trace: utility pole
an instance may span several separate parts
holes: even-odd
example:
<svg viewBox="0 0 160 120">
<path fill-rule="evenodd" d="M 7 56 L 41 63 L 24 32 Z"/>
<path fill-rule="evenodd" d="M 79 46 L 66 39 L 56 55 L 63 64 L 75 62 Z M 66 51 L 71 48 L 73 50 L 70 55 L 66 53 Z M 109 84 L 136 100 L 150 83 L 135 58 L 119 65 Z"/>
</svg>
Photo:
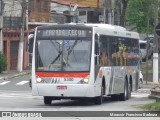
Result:
<svg viewBox="0 0 160 120">
<path fill-rule="evenodd" d="M 26 0 L 26 30 L 28 30 L 28 14 L 29 14 L 28 10 L 29 0 Z"/>
<path fill-rule="evenodd" d="M 146 6 L 147 10 L 146 18 L 147 20 L 147 39 L 148 37 L 147 42 L 147 52 L 148 54 L 149 42 L 149 37 L 148 39 L 149 31 L 149 20 L 150 22 L 149 15 L 149 11 L 148 7 L 149 9 L 149 5 L 148 2 Z M 148 57 L 149 57 L 147 53 L 146 60 L 146 73 L 144 74 L 146 74 L 145 78 L 146 82 L 147 85 L 148 83 Z"/>
<path fill-rule="evenodd" d="M 115 4 L 115 0 L 106 0 L 102 1 L 104 2 L 104 18 L 106 18 L 106 10 L 107 8 L 108 18 L 108 24 L 114 24 L 114 10 Z M 106 20 L 107 19 L 104 19 L 104 23 Z"/>
<path fill-rule="evenodd" d="M 111 18 L 112 16 L 111 24 L 115 25 L 114 24 L 114 16 L 115 4 L 115 0 L 111 0 L 111 16 L 112 14 Z"/>
<path fill-rule="evenodd" d="M 105 0 L 103 2 L 103 17 L 104 25 L 106 22 L 106 4 L 107 4 Z"/>
<path fill-rule="evenodd" d="M 26 8 L 26 0 L 23 0 L 21 4 L 22 8 L 21 22 L 20 31 L 20 39 L 19 46 L 18 57 L 18 61 L 17 70 L 20 72 L 24 71 L 23 70 L 23 59 L 24 45 L 24 28 L 25 24 L 26 10 L 27 6 Z"/>
<path fill-rule="evenodd" d="M 3 52 L 3 39 L 2 35 L 4 34 L 2 34 L 3 30 L 2 31 L 3 27 L 3 16 L 4 4 L 3 0 L 0 0 L 0 52 L 4 53 Z"/>
<path fill-rule="evenodd" d="M 153 60 L 153 82 L 158 83 L 158 37 L 156 33 L 154 33 L 154 45 Z M 158 0 L 154 0 L 154 27 L 155 29 L 158 24 Z"/>
</svg>

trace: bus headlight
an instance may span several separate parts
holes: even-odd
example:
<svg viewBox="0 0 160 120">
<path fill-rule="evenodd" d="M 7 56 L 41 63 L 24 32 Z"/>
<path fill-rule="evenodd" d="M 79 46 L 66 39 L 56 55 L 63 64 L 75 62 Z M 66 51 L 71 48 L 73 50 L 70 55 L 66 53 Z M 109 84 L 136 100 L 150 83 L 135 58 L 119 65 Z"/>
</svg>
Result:
<svg viewBox="0 0 160 120">
<path fill-rule="evenodd" d="M 41 78 L 37 76 L 36 79 L 37 83 L 44 83 L 44 80 Z"/>
<path fill-rule="evenodd" d="M 89 78 L 84 78 L 84 81 L 83 79 L 84 83 L 88 83 L 89 82 Z"/>
<path fill-rule="evenodd" d="M 77 83 L 82 84 L 88 84 L 89 82 L 89 74 L 88 76 L 84 78 L 80 81 Z"/>
</svg>

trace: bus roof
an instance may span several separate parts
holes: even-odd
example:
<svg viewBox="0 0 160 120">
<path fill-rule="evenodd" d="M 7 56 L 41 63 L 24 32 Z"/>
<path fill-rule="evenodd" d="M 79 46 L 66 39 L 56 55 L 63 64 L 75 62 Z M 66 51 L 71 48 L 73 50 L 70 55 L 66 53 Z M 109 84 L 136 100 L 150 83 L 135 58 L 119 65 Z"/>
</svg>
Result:
<svg viewBox="0 0 160 120">
<path fill-rule="evenodd" d="M 109 29 L 115 30 L 126 31 L 126 28 L 120 26 L 108 24 L 103 24 L 99 23 L 101 24 L 89 23 L 83 23 L 85 24 L 81 23 L 68 23 L 62 24 L 50 23 L 46 24 L 48 23 L 38 23 L 40 22 L 36 23 L 36 21 L 34 24 L 37 25 L 45 26 L 56 25 L 75 25 L 82 26 L 95 27 L 99 27 Z M 33 25 L 33 21 L 32 23 Z"/>
<path fill-rule="evenodd" d="M 126 28 L 120 26 L 108 24 L 92 24 L 88 23 L 90 24 L 84 24 L 87 26 L 98 27 L 110 29 L 122 30 L 126 30 Z"/>
<path fill-rule="evenodd" d="M 99 33 L 100 32 L 101 34 L 115 36 L 120 36 L 124 37 L 131 38 L 139 39 L 139 34 L 136 32 L 131 31 L 127 31 L 126 28 L 120 26 L 108 24 L 102 24 L 86 23 L 67 23 L 63 24 L 55 24 L 49 25 L 39 26 L 38 29 L 49 29 L 54 27 L 55 28 L 59 28 L 63 27 L 61 28 L 66 27 L 64 28 L 70 27 L 68 28 L 73 27 L 73 28 L 78 27 L 84 27 L 89 29 L 94 28 L 95 28 L 95 32 Z M 107 29 L 107 33 L 106 31 Z"/>
<path fill-rule="evenodd" d="M 141 40 L 139 40 L 139 43 L 147 43 L 147 41 Z"/>
<path fill-rule="evenodd" d="M 126 32 L 126 28 L 120 26 L 108 24 L 98 23 L 100 24 L 94 23 L 68 23 L 66 24 L 73 25 L 81 25 L 93 27 L 99 27 L 104 28 L 111 29 L 115 30 L 113 29 L 120 30 L 125 30 Z"/>
</svg>

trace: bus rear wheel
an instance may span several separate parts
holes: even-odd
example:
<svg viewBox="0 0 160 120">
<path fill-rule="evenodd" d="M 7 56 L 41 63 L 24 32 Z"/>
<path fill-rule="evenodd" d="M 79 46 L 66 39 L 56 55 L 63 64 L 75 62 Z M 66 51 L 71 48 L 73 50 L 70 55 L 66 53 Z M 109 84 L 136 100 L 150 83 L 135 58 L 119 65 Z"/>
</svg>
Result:
<svg viewBox="0 0 160 120">
<path fill-rule="evenodd" d="M 52 100 L 50 97 L 44 96 L 44 104 L 48 105 L 51 104 Z"/>
<path fill-rule="evenodd" d="M 131 88 L 132 85 L 131 82 L 129 82 L 128 87 L 128 92 L 127 96 L 128 94 L 127 99 L 130 99 L 131 97 L 132 86 Z"/>
<path fill-rule="evenodd" d="M 101 95 L 97 97 L 94 98 L 94 103 L 97 105 L 101 105 L 103 102 L 103 95 L 104 89 L 103 91 L 104 87 L 102 85 L 101 90 Z"/>
<path fill-rule="evenodd" d="M 124 93 L 121 93 L 119 97 L 120 101 L 124 101 L 128 99 L 128 86 L 127 82 L 125 82 L 124 89 Z"/>
</svg>

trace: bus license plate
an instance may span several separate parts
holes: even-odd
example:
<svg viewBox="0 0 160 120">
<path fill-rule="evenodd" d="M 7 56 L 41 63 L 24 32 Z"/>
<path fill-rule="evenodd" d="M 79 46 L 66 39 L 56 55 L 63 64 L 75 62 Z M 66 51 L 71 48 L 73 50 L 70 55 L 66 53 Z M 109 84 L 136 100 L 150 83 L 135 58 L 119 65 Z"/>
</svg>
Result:
<svg viewBox="0 0 160 120">
<path fill-rule="evenodd" d="M 67 88 L 67 86 L 57 86 L 57 90 L 66 90 Z"/>
</svg>

